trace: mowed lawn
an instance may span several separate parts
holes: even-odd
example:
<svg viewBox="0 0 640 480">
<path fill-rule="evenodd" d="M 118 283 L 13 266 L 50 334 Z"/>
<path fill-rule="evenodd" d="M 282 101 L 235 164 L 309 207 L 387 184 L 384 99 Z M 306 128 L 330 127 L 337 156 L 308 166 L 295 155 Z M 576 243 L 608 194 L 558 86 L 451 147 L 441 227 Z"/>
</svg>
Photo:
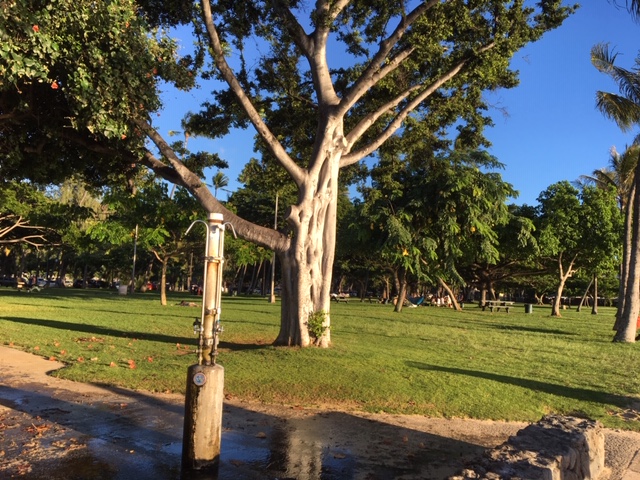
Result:
<svg viewBox="0 0 640 480">
<path fill-rule="evenodd" d="M 584 416 L 602 421 L 603 425 L 640 431 L 640 345 L 611 343 L 614 308 L 600 308 L 600 315 L 590 315 L 590 309 L 563 311 L 563 318 L 550 318 L 550 308 L 536 306 L 530 315 L 518 304 L 510 313 L 482 311 L 478 307 L 467 305 L 462 313 L 435 307 L 406 308 L 400 315 L 393 312 L 392 306 L 354 301 L 332 305 L 331 349 L 276 348 L 270 345 L 278 334 L 280 304 L 271 305 L 262 297 L 223 297 L 221 346 L 218 361 L 225 369 L 225 392 L 227 396 L 288 405 L 334 407 L 367 411 L 435 416 L 534 421 L 551 412 Z M 116 292 L 67 289 L 52 289 L 31 293 L 4 288 L 0 290 L 0 342 L 69 365 L 54 375 L 82 382 L 104 383 L 152 391 L 184 392 L 187 366 L 197 362 L 192 322 L 200 315 L 200 307 L 178 306 L 182 300 L 199 302 L 200 298 L 182 294 L 170 295 L 168 305 L 162 308 L 157 292 L 120 297 Z"/>
</svg>

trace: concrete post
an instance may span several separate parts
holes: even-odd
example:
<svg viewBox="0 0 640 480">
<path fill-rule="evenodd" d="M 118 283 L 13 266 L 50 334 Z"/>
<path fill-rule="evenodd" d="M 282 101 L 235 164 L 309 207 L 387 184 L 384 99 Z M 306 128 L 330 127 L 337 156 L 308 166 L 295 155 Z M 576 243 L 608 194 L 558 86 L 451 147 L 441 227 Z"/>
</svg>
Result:
<svg viewBox="0 0 640 480">
<path fill-rule="evenodd" d="M 203 303 L 198 358 L 198 364 L 188 367 L 185 406 L 185 414 L 182 459 L 182 470 L 217 470 L 219 465 L 222 424 L 224 368 L 216 363 L 218 335 L 221 330 L 220 323 L 224 234 L 223 217 L 219 214 L 210 214 L 208 219 L 203 294 Z"/>
<path fill-rule="evenodd" d="M 223 366 L 218 365 L 193 365 L 188 368 L 185 404 L 185 413 L 182 458 L 182 469 L 189 471 L 217 471 L 219 465 L 221 445 L 224 374 Z"/>
</svg>

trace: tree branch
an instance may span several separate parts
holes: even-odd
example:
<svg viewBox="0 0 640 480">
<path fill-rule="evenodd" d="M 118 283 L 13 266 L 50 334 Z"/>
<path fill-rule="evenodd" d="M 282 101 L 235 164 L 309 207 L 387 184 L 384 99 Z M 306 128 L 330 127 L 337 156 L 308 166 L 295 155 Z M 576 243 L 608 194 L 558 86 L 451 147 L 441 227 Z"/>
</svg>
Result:
<svg viewBox="0 0 640 480">
<path fill-rule="evenodd" d="M 381 68 L 381 65 L 385 64 L 385 60 L 393 48 L 403 37 L 411 25 L 423 14 L 439 2 L 438 0 L 431 0 L 417 6 L 417 7 L 402 19 L 394 31 L 384 40 L 380 44 L 379 50 L 372 59 L 367 67 L 352 87 L 347 95 L 344 96 L 341 105 L 342 114 L 346 113 L 369 89 L 370 85 L 374 84 L 394 70 L 414 51 L 412 50 L 396 55 L 385 67 Z"/>
<path fill-rule="evenodd" d="M 356 163 L 376 150 L 401 127 L 403 122 L 412 111 L 448 81 L 455 77 L 472 57 L 468 57 L 461 60 L 404 106 L 397 114 L 393 121 L 386 127 L 380 135 L 369 144 L 356 151 L 343 156 L 340 163 L 340 168 Z M 385 113 L 389 112 L 413 91 L 423 85 L 417 85 L 403 92 L 400 96 L 384 105 L 379 109 L 366 117 L 345 137 L 347 141 L 349 150 L 371 125 Z M 479 50 L 475 55 L 482 53 L 494 47 L 496 43 L 492 42 Z"/>
<path fill-rule="evenodd" d="M 287 30 L 293 39 L 295 43 L 305 56 L 308 58 L 312 55 L 313 45 L 310 36 L 309 37 L 286 4 L 281 0 L 272 0 L 273 7 L 280 15 Z"/>
<path fill-rule="evenodd" d="M 167 165 L 155 157 L 151 152 L 147 151 L 140 163 L 148 167 L 164 179 L 187 189 L 209 212 L 222 214 L 225 222 L 232 224 L 236 233 L 244 239 L 275 251 L 280 252 L 286 251 L 291 240 L 285 235 L 272 229 L 260 226 L 245 220 L 226 208 L 214 197 L 201 179 L 187 168 L 183 164 L 163 138 L 146 122 L 138 120 L 137 124 L 159 148 L 161 153 L 166 156 L 171 165 Z"/>
<path fill-rule="evenodd" d="M 300 168 L 285 150 L 281 144 L 262 119 L 250 99 L 226 61 L 223 50 L 212 16 L 211 8 L 209 0 L 202 0 L 201 3 L 203 10 L 204 19 L 207 30 L 209 36 L 210 44 L 215 62 L 222 76 L 228 84 L 259 134 L 265 141 L 270 151 L 286 170 L 298 186 L 302 185 L 306 176 L 304 170 Z"/>
</svg>

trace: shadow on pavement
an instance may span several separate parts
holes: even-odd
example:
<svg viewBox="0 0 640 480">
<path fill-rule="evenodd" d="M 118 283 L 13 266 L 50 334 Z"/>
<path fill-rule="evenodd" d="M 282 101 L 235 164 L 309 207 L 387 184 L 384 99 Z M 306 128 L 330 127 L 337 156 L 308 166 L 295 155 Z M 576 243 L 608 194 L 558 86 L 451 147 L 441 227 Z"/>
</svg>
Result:
<svg viewBox="0 0 640 480">
<path fill-rule="evenodd" d="M 168 396 L 134 392 L 119 388 L 87 385 L 85 390 L 67 388 L 74 383 L 52 379 L 47 385 L 35 382 L 17 383 L 12 377 L 0 387 L 0 423 L 7 428 L 0 430 L 1 450 L 5 451 L 0 476 L 18 474 L 22 468 L 32 480 L 82 479 L 109 480 L 181 479 L 185 480 L 224 479 L 395 479 L 440 479 L 455 473 L 465 459 L 472 458 L 484 451 L 482 446 L 420 431 L 407 426 L 392 425 L 341 412 L 321 412 L 281 407 L 284 415 L 278 416 L 236 404 L 225 404 L 220 468 L 217 474 L 184 475 L 180 472 L 184 401 L 177 395 Z"/>
</svg>

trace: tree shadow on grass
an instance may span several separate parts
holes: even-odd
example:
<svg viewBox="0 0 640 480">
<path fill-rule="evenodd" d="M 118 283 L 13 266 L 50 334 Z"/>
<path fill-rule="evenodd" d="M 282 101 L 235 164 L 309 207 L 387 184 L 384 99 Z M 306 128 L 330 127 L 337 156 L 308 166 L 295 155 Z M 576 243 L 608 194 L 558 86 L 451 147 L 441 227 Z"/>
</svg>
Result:
<svg viewBox="0 0 640 480">
<path fill-rule="evenodd" d="M 499 323 L 483 323 L 489 328 L 494 328 L 498 330 L 532 333 L 547 334 L 555 335 L 572 336 L 578 336 L 578 333 L 564 330 L 532 327 L 520 326 L 497 324 Z"/>
<path fill-rule="evenodd" d="M 31 326 L 37 325 L 39 326 L 95 335 L 99 336 L 103 335 L 108 336 L 124 338 L 128 338 L 174 344 L 178 343 L 183 344 L 189 344 L 194 342 L 193 338 L 175 336 L 144 332 L 120 330 L 93 325 L 68 322 L 64 321 L 13 317 L 4 317 L 3 319 L 11 322 L 20 323 Z"/>
<path fill-rule="evenodd" d="M 605 405 L 614 405 L 621 408 L 627 408 L 635 400 L 631 397 L 607 393 L 602 391 L 556 384 L 534 380 L 503 375 L 475 370 L 441 366 L 409 361 L 405 363 L 410 367 L 428 371 L 442 372 L 457 375 L 461 375 L 499 382 L 549 394 L 573 399 L 581 401 L 599 403 Z"/>
<path fill-rule="evenodd" d="M 99 326 L 52 320 L 20 318 L 14 317 L 6 317 L 2 320 L 18 323 L 22 323 L 30 326 L 37 325 L 45 327 L 82 333 L 89 334 L 96 336 L 109 336 L 113 337 L 126 338 L 163 343 L 188 345 L 197 343 L 197 339 L 193 337 L 183 337 L 144 332 L 118 330 Z M 252 350 L 266 348 L 272 344 L 261 344 L 255 343 L 247 344 L 227 342 L 219 342 L 219 348 L 233 351 Z"/>
<path fill-rule="evenodd" d="M 243 351 L 258 350 L 267 348 L 273 345 L 270 343 L 237 343 L 222 341 L 220 341 L 218 345 L 220 349 L 224 350 L 235 351 Z"/>
</svg>

